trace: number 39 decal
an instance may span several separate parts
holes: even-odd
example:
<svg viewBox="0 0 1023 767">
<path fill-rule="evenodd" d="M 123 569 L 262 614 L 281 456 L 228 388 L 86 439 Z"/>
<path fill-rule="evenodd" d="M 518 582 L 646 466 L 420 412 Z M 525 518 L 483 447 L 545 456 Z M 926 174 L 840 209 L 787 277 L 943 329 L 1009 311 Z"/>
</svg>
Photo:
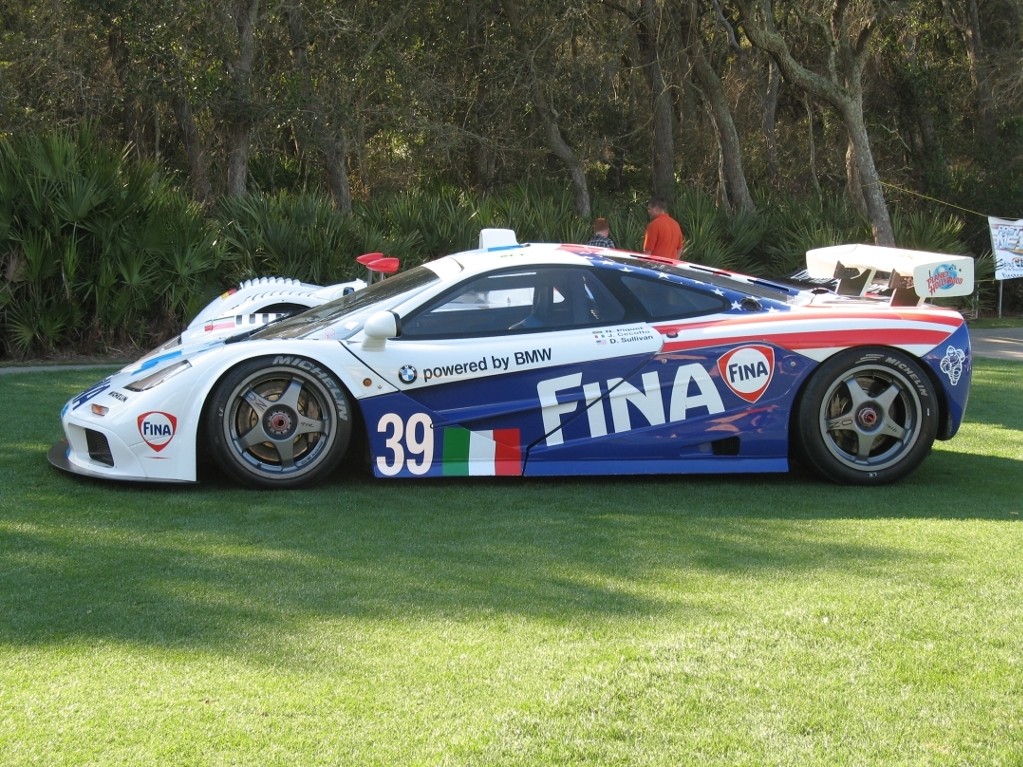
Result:
<svg viewBox="0 0 1023 767">
<path fill-rule="evenodd" d="M 397 414 L 387 413 L 382 416 L 377 425 L 377 432 L 385 435 L 385 452 L 376 459 L 377 470 L 384 476 L 396 476 L 404 470 L 415 476 L 426 475 L 432 466 L 434 453 L 434 430 L 432 421 L 428 415 L 423 413 L 414 414 L 405 421 Z"/>
</svg>

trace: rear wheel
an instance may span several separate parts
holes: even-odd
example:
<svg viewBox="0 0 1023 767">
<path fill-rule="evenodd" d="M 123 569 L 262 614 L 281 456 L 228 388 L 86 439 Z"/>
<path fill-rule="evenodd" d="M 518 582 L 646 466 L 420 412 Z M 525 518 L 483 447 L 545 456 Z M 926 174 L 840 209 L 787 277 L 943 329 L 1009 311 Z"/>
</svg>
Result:
<svg viewBox="0 0 1023 767">
<path fill-rule="evenodd" d="M 352 430 L 350 405 L 346 393 L 333 374 L 310 360 L 289 357 L 285 363 L 263 358 L 248 361 L 229 372 L 214 388 L 207 415 L 207 432 L 215 461 L 225 473 L 241 483 L 260 488 L 291 488 L 309 485 L 321 480 L 334 471 L 346 453 Z"/>
<path fill-rule="evenodd" d="M 801 399 L 797 414 L 796 433 L 800 455 L 807 465 L 825 478 L 843 484 L 877 485 L 898 480 L 914 470 L 929 453 L 937 432 L 938 408 L 934 386 L 916 359 L 900 351 L 878 348 L 845 351 L 822 364 L 809 381 Z"/>
</svg>

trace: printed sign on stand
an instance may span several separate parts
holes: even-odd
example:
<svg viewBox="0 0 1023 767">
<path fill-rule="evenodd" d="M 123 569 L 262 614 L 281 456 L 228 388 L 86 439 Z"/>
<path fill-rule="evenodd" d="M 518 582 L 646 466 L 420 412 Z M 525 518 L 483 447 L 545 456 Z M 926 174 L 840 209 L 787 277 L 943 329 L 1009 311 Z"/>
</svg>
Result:
<svg viewBox="0 0 1023 767">
<path fill-rule="evenodd" d="M 1023 219 L 1014 221 L 1006 220 L 993 217 L 989 217 L 990 234 L 995 261 L 995 278 L 1001 280 L 1023 278 Z"/>
</svg>

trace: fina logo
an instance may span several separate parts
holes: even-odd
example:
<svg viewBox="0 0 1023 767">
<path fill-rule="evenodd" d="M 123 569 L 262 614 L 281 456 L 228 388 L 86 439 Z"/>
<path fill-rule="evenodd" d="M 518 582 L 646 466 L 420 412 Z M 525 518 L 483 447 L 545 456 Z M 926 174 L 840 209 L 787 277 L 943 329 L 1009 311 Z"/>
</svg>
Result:
<svg viewBox="0 0 1023 767">
<path fill-rule="evenodd" d="M 754 403 L 762 396 L 769 386 L 773 377 L 775 360 L 773 348 L 765 345 L 753 345 L 733 349 L 718 360 L 717 367 L 724 382 L 737 396 L 750 403 Z"/>
<path fill-rule="evenodd" d="M 177 417 L 167 413 L 158 411 L 151 411 L 140 415 L 137 420 L 139 432 L 145 442 L 156 452 L 162 451 L 172 440 L 176 431 Z"/>
</svg>

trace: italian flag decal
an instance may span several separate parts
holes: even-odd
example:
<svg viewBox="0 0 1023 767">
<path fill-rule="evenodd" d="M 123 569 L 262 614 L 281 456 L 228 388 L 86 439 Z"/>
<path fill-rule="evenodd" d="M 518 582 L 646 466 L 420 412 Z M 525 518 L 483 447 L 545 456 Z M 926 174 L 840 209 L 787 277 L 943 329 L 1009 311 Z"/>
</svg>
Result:
<svg viewBox="0 0 1023 767">
<path fill-rule="evenodd" d="M 519 429 L 501 429 L 481 431 L 471 431 L 457 427 L 443 429 L 443 476 L 520 476 L 522 472 L 522 461 Z"/>
</svg>

